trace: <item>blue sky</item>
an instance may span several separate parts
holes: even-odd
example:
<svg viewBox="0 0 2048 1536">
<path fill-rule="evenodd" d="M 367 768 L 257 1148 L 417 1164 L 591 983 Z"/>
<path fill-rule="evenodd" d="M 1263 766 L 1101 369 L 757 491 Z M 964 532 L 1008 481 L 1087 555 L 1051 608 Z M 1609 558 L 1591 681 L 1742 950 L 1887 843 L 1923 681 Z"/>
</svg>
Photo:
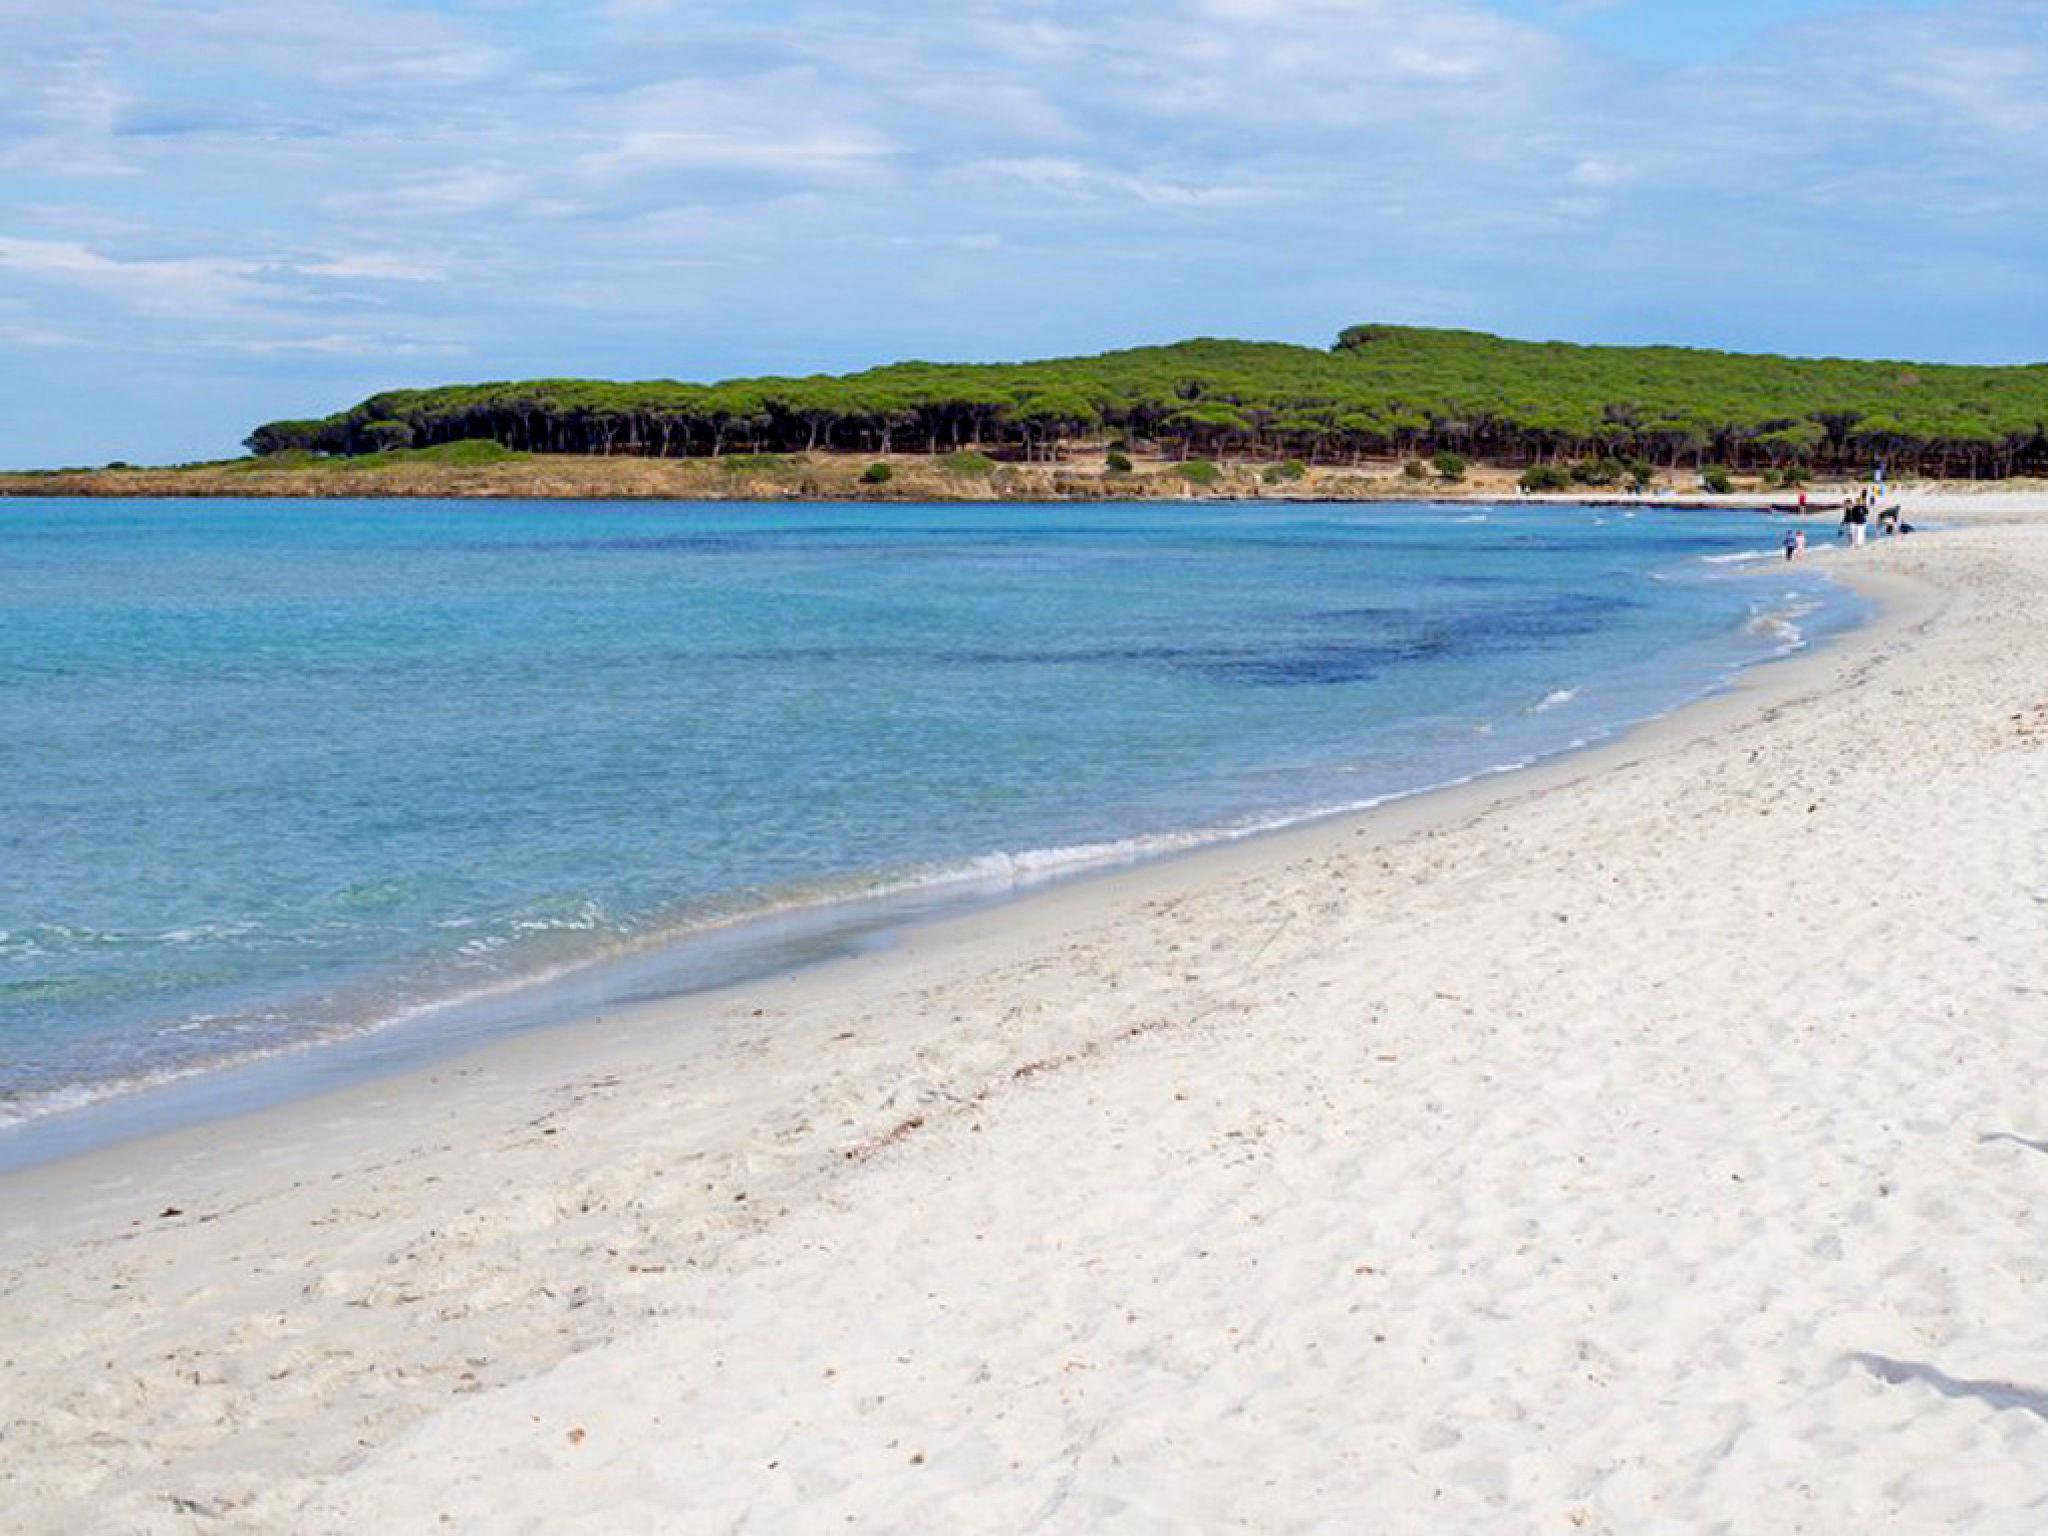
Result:
<svg viewBox="0 0 2048 1536">
<path fill-rule="evenodd" d="M 1987 361 L 2048 359 L 2048 0 L 1946 0 L 1866 6 L 1785 0 L 1501 0 L 1419 5 L 1382 0 L 891 0 L 866 4 L 570 0 L 0 0 L 0 465 L 172 460 L 229 453 L 257 420 L 327 411 L 390 385 L 538 375 L 695 378 L 840 369 L 904 357 L 1017 358 L 1211 334 L 1322 342 L 1367 319 L 1480 327 L 1517 335 Z"/>
<path fill-rule="evenodd" d="M 1788 24 L 1830 17 L 1848 17 L 1875 9 L 1867 5 L 1826 0 L 1710 0 L 1706 3 L 1659 3 L 1655 0 L 1513 0 L 1498 7 L 1503 14 L 1539 26 L 1550 27 L 1615 55 L 1652 64 L 1697 65 L 1739 53 L 1761 34 Z M 1934 0 L 1890 6 L 1893 11 L 1934 8 Z"/>
</svg>

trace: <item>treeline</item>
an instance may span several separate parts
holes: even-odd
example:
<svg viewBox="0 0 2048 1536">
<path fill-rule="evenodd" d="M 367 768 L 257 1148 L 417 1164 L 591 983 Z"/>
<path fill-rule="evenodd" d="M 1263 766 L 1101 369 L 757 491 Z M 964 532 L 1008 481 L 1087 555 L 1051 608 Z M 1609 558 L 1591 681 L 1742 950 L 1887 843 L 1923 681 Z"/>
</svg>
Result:
<svg viewBox="0 0 2048 1536">
<path fill-rule="evenodd" d="M 385 392 L 325 419 L 268 422 L 246 440 L 253 453 L 359 454 L 480 439 L 529 452 L 679 457 L 826 451 L 876 453 L 976 451 L 1050 461 L 1079 444 L 1104 444 L 1189 458 L 1272 457 L 1327 463 L 1451 453 L 1513 466 L 1638 459 L 1660 465 L 1859 473 L 1881 463 L 1896 474 L 1991 478 L 2048 471 L 2048 369 L 1800 359 L 1665 347 L 1601 347 L 1512 341 L 1470 332 L 1364 325 L 1346 331 L 1329 351 L 1280 344 L 1201 340 L 1072 359 L 991 365 L 904 363 L 844 376 L 747 379 L 714 384 L 541 380 Z"/>
</svg>

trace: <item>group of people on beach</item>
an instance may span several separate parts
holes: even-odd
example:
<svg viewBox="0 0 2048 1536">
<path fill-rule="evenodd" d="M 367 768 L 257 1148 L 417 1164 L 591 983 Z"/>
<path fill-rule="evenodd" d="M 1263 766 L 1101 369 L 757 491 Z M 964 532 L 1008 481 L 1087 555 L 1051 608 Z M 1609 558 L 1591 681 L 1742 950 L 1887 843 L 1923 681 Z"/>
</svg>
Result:
<svg viewBox="0 0 2048 1536">
<path fill-rule="evenodd" d="M 1861 489 L 1843 504 L 1836 537 L 1854 549 L 1865 546 L 1873 521 L 1880 536 L 1895 536 L 1912 531 L 1912 525 L 1903 522 L 1901 504 L 1881 505 L 1882 482 Z M 1806 552 L 1807 538 L 1804 528 L 1794 528 L 1787 531 L 1781 543 L 1786 561 L 1796 560 Z M 1804 516 L 1809 510 L 1807 495 L 1801 492 L 1797 511 Z"/>
<path fill-rule="evenodd" d="M 1900 505 L 1896 503 L 1880 507 L 1878 487 L 1864 487 L 1844 508 L 1838 538 L 1845 538 L 1851 547 L 1861 547 L 1865 544 L 1870 525 L 1874 520 L 1881 536 L 1894 536 L 1904 530 Z"/>
</svg>

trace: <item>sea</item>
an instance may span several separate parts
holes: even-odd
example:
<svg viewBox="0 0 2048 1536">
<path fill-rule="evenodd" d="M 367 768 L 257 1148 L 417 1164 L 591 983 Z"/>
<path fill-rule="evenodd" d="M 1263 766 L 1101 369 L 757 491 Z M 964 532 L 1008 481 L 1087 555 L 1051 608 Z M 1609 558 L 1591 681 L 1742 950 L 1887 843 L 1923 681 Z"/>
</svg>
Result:
<svg viewBox="0 0 2048 1536">
<path fill-rule="evenodd" d="M 1282 504 L 788 505 L 386 501 L 0 501 L 0 1167 L 389 1070 L 503 1032 L 753 976 L 883 942 L 908 923 L 1045 883 L 1503 772 L 1613 736 L 1860 620 L 1860 602 L 1809 565 L 1778 559 L 1778 528 L 1760 513 L 1627 507 Z"/>
</svg>

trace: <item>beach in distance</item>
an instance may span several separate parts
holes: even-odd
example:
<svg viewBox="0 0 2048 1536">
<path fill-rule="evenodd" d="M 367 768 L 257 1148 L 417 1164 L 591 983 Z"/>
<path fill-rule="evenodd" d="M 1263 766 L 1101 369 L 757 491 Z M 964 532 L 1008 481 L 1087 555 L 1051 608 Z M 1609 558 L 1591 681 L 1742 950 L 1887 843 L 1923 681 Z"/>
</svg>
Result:
<svg viewBox="0 0 2048 1536">
<path fill-rule="evenodd" d="M 942 652 L 997 725 L 1011 691 L 1072 697 L 1075 667 L 1188 757 L 1140 757 L 1118 803 L 1091 757 L 1043 758 L 1045 775 L 1134 820 L 1091 830 L 960 752 L 957 770 L 993 826 L 1026 810 L 1076 845 L 1206 792 L 1221 821 L 1341 805 L 1281 803 L 1272 784 L 1345 776 L 1297 735 L 1318 711 L 1418 710 L 1375 691 L 1424 656 L 1432 698 L 1515 668 L 1519 713 L 1474 692 L 1490 733 L 1529 730 L 1527 751 L 1470 759 L 1456 786 L 1230 839 L 897 931 L 889 943 L 680 995 L 633 996 L 313 1093 L 0 1173 L 0 1464 L 9 1526 L 30 1531 L 695 1530 L 2040 1531 L 2048 1510 L 2048 1361 L 2038 1220 L 2048 1164 L 2048 497 L 2011 489 L 1907 495 L 1914 535 L 1781 558 L 1782 517 L 1724 536 L 1711 513 L 1652 513 L 1596 529 L 1587 507 L 1376 510 L 1364 534 L 1301 508 L 1132 536 L 1104 521 L 964 542 L 958 529 L 840 528 L 863 546 L 812 566 L 782 529 L 776 588 L 849 645 L 901 561 L 947 562 L 1032 612 L 1046 561 L 1074 600 L 1125 591 L 1126 646 L 1026 647 L 983 616 L 924 612 L 916 654 L 865 655 L 922 675 Z M 660 652 L 664 572 L 735 557 L 684 518 L 664 551 L 579 548 L 551 521 L 301 521 L 282 534 L 144 507 L 169 553 L 120 583 L 143 618 L 72 591 L 68 692 L 43 727 L 109 729 L 135 706 L 92 679 L 145 624 L 167 689 L 230 721 L 266 677 L 180 651 L 180 538 L 196 573 L 242 559 L 234 589 L 326 708 L 359 708 L 392 656 L 434 655 L 445 697 L 476 690 L 484 609 L 521 579 L 517 545 L 546 544 L 559 591 L 532 610 L 561 666 L 619 667 L 604 638 L 632 628 Z M 1396 657 L 1334 645 L 1313 614 L 1387 626 L 1389 592 L 1338 602 L 1332 539 L 1466 551 L 1432 567 L 1431 609 L 1459 612 L 1455 573 L 1545 584 L 1471 599 L 1569 641 L 1586 678 L 1622 677 L 1619 651 L 1699 662 L 1691 684 L 1576 702 L 1522 650 L 1453 630 Z M 456 778 L 408 827 L 422 872 L 292 932 L 300 959 L 351 979 L 419 959 L 372 945 L 375 915 L 495 911 L 493 892 L 427 880 L 476 829 Z M 63 962 L 108 998 L 264 994 L 297 893 L 243 877 L 232 888 L 276 897 L 161 971 L 102 943 Z M 684 801 L 557 817 L 541 783 L 491 778 L 544 824 L 653 849 Z M 572 685 L 554 714 L 611 763 L 662 721 L 610 718 Z M 419 630 L 391 623 L 370 551 L 407 526 Z M 719 655 L 775 688 L 777 658 L 737 590 Z M 43 510 L 49 568 L 90 583 L 90 515 Z M 1854 595 L 1838 624 L 1751 604 L 1769 583 Z M 232 758 L 166 756 L 166 778 L 233 807 Z M 50 1065 L 67 1082 L 117 1071 L 141 1035 L 115 1035 Z M 1642 604 L 1594 614 L 1572 583 L 1589 561 Z M 791 857 L 835 829 L 794 821 L 761 844 Z M 283 741 L 264 772 L 336 790 Z M 636 622 L 577 609 L 580 569 Z M 587 848 L 518 846 L 530 869 L 575 867 Z M 553 761 L 537 737 L 463 771 Z M 1261 606 L 1256 642 L 1224 643 L 1237 602 Z M 296 588 L 298 558 L 331 573 L 324 609 Z M 1220 741 L 1264 743 L 1219 790 Z M 542 671 L 493 686 L 537 709 Z M 1608 708 L 1552 738 L 1547 719 Z M 824 584 L 854 558 L 867 587 Z M 1218 553 L 1238 584 L 1203 587 Z"/>
<path fill-rule="evenodd" d="M 535 379 L 384 390 L 324 416 L 264 421 L 246 435 L 247 457 L 151 468 L 125 463 L 0 473 L 0 495 L 341 498 L 374 495 L 620 499 L 993 501 L 1493 498 L 1511 494 L 1700 495 L 1791 503 L 1816 482 L 1853 490 L 1875 467 L 1879 481 L 1986 485 L 2048 474 L 2048 382 L 2039 368 L 1818 358 L 1673 347 L 1536 342 L 1441 328 L 1366 323 L 1345 328 L 1329 348 L 1209 338 L 1018 363 L 899 362 L 839 375 L 739 378 L 720 381 Z"/>
</svg>

